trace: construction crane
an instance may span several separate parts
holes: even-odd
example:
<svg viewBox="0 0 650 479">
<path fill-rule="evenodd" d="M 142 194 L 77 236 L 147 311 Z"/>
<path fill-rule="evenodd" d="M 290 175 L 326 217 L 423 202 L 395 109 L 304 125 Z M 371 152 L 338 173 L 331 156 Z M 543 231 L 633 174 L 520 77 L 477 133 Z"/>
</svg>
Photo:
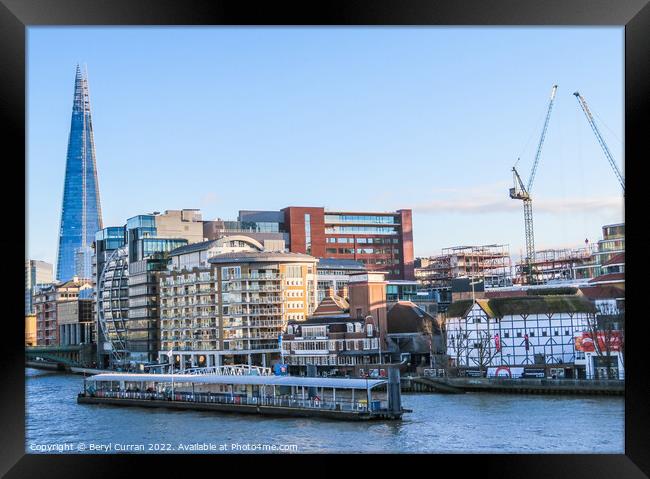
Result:
<svg viewBox="0 0 650 479">
<path fill-rule="evenodd" d="M 596 124 L 584 97 L 577 91 L 572 94 L 577 98 L 580 105 L 604 153 L 620 183 L 624 193 L 625 190 L 625 181 L 612 156 Z"/>
<path fill-rule="evenodd" d="M 533 271 L 532 264 L 534 260 L 535 254 L 533 223 L 532 200 L 531 194 L 532 188 L 547 130 L 557 89 L 557 85 L 553 85 L 551 93 L 546 116 L 530 176 L 527 185 L 525 185 L 516 169 L 516 165 L 512 167 L 514 187 L 509 189 L 510 198 L 523 201 L 526 245 L 526 255 L 525 262 L 527 271 L 528 283 L 532 285 L 533 279 Z"/>
</svg>

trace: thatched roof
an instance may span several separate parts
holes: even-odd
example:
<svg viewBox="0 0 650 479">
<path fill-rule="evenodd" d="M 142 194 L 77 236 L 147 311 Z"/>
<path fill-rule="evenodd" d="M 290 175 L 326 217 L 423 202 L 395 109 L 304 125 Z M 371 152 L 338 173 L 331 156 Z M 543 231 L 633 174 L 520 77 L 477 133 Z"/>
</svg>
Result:
<svg viewBox="0 0 650 479">
<path fill-rule="evenodd" d="M 593 313 L 597 312 L 594 305 L 590 301 L 583 297 L 574 295 L 558 295 L 556 296 L 537 296 L 506 298 L 495 298 L 490 300 L 490 305 L 499 317 L 508 315 L 531 314 L 570 313 L 576 312 Z"/>
<path fill-rule="evenodd" d="M 472 300 L 460 300 L 454 302 L 450 304 L 447 310 L 447 317 L 464 317 L 468 312 L 472 305 Z"/>
<path fill-rule="evenodd" d="M 496 317 L 503 317 L 509 315 L 532 314 L 571 313 L 577 312 L 592 313 L 596 312 L 595 307 L 590 301 L 583 297 L 575 295 L 551 295 L 547 296 L 534 296 L 499 298 L 494 298 L 484 301 L 488 304 L 481 306 L 489 316 L 491 311 Z M 447 313 L 447 317 L 465 317 L 472 305 L 472 300 L 462 300 L 452 303 L 449 307 Z"/>
</svg>

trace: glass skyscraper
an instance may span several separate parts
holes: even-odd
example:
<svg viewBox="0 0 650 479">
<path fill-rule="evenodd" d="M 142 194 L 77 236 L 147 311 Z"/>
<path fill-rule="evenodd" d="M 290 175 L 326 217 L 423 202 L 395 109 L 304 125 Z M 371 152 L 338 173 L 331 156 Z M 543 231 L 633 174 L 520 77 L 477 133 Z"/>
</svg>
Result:
<svg viewBox="0 0 650 479">
<path fill-rule="evenodd" d="M 74 276 L 89 278 L 92 270 L 92 245 L 96 232 L 102 228 L 101 208 L 98 183 L 87 74 L 77 66 L 71 124 L 67 154 L 63 201 L 62 206 L 56 274 L 56 279 L 60 281 L 68 281 Z"/>
</svg>

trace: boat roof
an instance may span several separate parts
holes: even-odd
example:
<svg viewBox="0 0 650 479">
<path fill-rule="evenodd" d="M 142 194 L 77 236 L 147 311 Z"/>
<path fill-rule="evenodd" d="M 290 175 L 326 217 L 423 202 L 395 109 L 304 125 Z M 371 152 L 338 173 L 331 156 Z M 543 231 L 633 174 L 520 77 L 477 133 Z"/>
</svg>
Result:
<svg viewBox="0 0 650 479">
<path fill-rule="evenodd" d="M 173 382 L 177 383 L 188 382 L 202 384 L 264 385 L 318 387 L 348 389 L 362 389 L 371 388 L 388 382 L 384 379 L 335 378 L 292 376 L 233 375 L 222 375 L 166 374 L 115 373 L 101 373 L 86 378 L 87 381 L 138 381 L 168 383 Z"/>
</svg>

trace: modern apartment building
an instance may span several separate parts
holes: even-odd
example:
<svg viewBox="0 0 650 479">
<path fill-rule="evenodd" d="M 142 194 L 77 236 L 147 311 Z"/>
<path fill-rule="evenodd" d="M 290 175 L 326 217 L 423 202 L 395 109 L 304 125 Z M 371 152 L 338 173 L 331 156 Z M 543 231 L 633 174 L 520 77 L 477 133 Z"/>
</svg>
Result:
<svg viewBox="0 0 650 479">
<path fill-rule="evenodd" d="M 96 250 L 98 346 L 99 364 L 106 366 L 123 367 L 133 367 L 138 364 L 156 361 L 159 344 L 159 327 L 158 294 L 159 276 L 167 271 L 170 252 L 191 242 L 201 242 L 203 238 L 203 227 L 200 211 L 191 209 L 165 211 L 162 215 L 158 212 L 129 218 L 125 226 L 105 228 L 96 235 Z"/>
<path fill-rule="evenodd" d="M 308 254 L 321 258 L 346 259 L 360 262 L 370 271 L 380 270 L 387 272 L 388 279 L 414 279 L 414 267 L 412 217 L 411 210 L 404 209 L 393 212 L 361 212 L 327 211 L 322 207 L 295 207 L 291 206 L 278 211 L 239 211 L 239 223 L 256 227 L 286 233 L 288 237 L 287 244 L 291 252 Z"/>
<path fill-rule="evenodd" d="M 289 320 L 304 320 L 316 308 L 316 269 L 317 259 L 305 254 L 248 250 L 218 254 L 207 260 L 209 264 L 180 269 L 173 269 L 160 279 L 161 309 L 159 362 L 167 362 L 170 353 L 176 368 L 207 367 L 229 364 L 244 364 L 269 366 L 280 357 L 279 337 Z"/>
<path fill-rule="evenodd" d="M 32 260 L 27 260 L 25 263 L 25 315 L 34 314 L 33 303 L 33 288 L 39 284 L 48 284 L 53 282 L 53 265 L 44 261 Z"/>
</svg>

